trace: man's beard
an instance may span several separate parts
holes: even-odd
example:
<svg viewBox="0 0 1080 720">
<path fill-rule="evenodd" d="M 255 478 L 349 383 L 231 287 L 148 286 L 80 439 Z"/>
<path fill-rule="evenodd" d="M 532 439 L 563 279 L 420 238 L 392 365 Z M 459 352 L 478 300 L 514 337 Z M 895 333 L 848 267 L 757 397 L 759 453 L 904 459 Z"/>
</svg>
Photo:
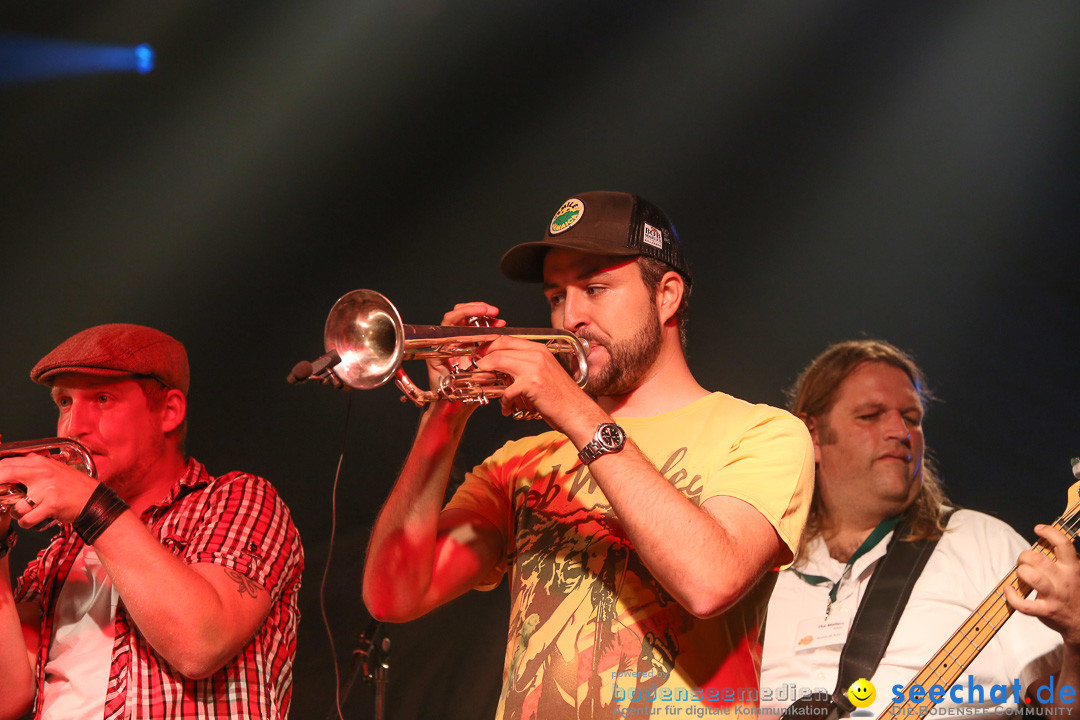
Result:
<svg viewBox="0 0 1080 720">
<path fill-rule="evenodd" d="M 165 450 L 164 438 L 151 443 L 150 447 L 146 448 L 128 465 L 112 468 L 97 479 L 119 494 L 123 499 L 138 493 L 145 484 L 146 480 L 156 460 L 164 454 Z"/>
<path fill-rule="evenodd" d="M 591 396 L 598 397 L 626 395 L 638 387 L 659 356 L 662 343 L 660 323 L 655 313 L 650 312 L 636 334 L 628 340 L 619 343 L 607 342 L 602 343 L 610 356 L 607 364 L 600 368 L 591 368 L 585 389 Z M 596 341 L 584 332 L 581 336 L 590 341 Z"/>
</svg>

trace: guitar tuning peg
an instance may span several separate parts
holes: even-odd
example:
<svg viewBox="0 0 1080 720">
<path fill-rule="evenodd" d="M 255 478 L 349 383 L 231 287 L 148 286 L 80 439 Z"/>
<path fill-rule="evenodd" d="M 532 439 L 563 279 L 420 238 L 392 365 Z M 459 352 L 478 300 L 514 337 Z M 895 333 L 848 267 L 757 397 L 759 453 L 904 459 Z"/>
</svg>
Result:
<svg viewBox="0 0 1080 720">
<path fill-rule="evenodd" d="M 1070 460 L 1073 474 L 1078 479 L 1080 479 L 1080 458 L 1075 457 Z"/>
</svg>

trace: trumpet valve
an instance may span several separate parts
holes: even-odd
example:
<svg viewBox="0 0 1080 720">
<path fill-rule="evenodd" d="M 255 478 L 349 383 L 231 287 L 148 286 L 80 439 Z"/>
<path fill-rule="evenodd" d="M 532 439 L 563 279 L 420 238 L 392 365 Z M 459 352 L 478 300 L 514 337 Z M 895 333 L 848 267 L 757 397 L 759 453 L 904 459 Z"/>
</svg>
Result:
<svg viewBox="0 0 1080 720">
<path fill-rule="evenodd" d="M 465 321 L 468 325 L 476 327 L 492 327 L 494 324 L 494 318 L 490 316 L 471 316 Z"/>
</svg>

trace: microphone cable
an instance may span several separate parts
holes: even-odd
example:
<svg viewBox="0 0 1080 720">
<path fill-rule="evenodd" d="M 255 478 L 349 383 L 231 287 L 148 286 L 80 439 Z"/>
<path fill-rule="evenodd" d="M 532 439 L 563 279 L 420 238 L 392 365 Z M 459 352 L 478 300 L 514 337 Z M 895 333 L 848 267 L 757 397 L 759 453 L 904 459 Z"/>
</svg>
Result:
<svg viewBox="0 0 1080 720">
<path fill-rule="evenodd" d="M 334 684 L 335 706 L 339 720 L 344 720 L 342 712 L 340 690 L 341 682 L 335 644 L 326 607 L 325 593 L 335 542 L 337 519 L 336 505 L 339 480 L 347 446 L 353 393 L 349 392 L 347 399 L 340 454 L 332 485 L 330 535 L 326 559 L 319 589 L 319 603 L 321 616 L 329 642 L 334 674 Z"/>
</svg>

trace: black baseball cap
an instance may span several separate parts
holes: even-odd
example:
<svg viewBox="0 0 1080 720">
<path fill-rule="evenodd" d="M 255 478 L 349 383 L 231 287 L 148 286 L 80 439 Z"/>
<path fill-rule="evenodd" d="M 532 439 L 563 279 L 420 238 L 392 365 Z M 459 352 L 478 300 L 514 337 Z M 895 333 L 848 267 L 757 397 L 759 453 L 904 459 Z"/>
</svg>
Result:
<svg viewBox="0 0 1080 720">
<path fill-rule="evenodd" d="M 524 282 L 542 282 L 544 258 L 548 250 L 554 247 L 564 247 L 594 254 L 626 257 L 645 256 L 661 261 L 680 273 L 690 288 L 692 276 L 683 254 L 680 240 L 672 223 L 662 210 L 640 196 L 624 192 L 594 191 L 576 195 L 562 203 L 550 222 L 543 240 L 520 244 L 510 249 L 502 258 L 500 267 L 504 275 L 513 280 Z"/>
</svg>

